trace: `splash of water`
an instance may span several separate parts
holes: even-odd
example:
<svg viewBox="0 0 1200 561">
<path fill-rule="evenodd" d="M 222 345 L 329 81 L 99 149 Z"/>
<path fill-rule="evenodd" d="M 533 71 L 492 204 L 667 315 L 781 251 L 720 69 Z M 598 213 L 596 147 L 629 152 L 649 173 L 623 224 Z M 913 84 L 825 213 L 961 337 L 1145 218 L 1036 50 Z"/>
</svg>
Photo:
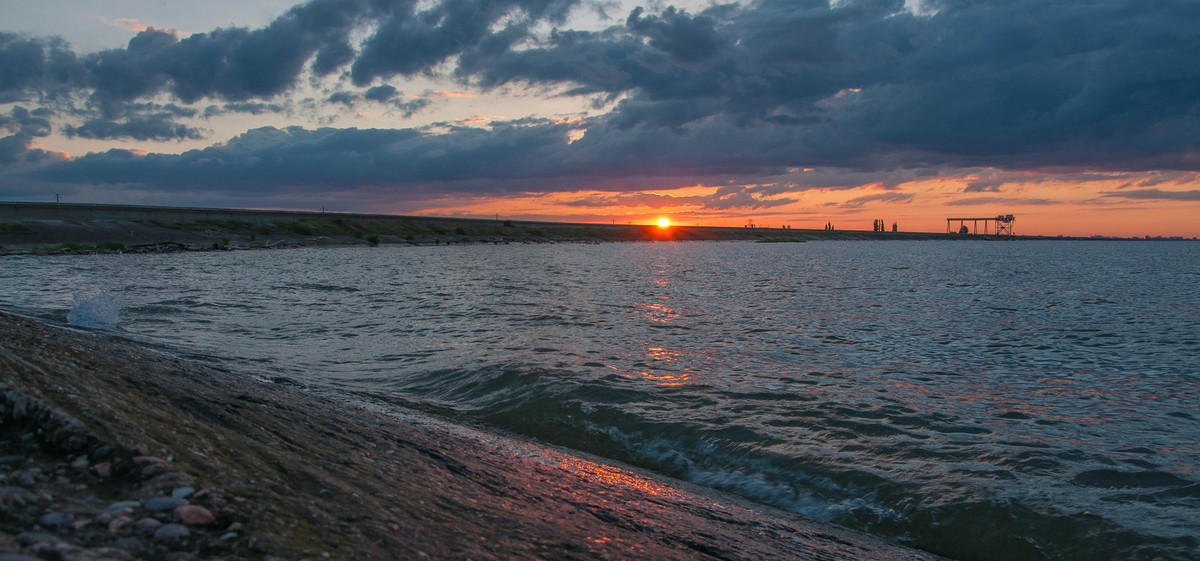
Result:
<svg viewBox="0 0 1200 561">
<path fill-rule="evenodd" d="M 111 292 L 107 290 L 102 290 L 97 292 L 73 295 L 74 302 L 72 308 L 67 315 L 67 320 L 70 325 L 80 327 L 111 330 L 117 326 L 120 318 L 120 313 L 125 304 L 124 294 Z"/>
</svg>

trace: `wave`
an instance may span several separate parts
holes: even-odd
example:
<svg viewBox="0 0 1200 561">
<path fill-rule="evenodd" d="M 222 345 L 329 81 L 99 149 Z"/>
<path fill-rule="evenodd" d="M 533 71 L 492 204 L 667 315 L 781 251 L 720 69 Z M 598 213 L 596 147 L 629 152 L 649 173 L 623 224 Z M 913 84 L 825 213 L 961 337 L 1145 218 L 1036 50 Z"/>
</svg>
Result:
<svg viewBox="0 0 1200 561">
<path fill-rule="evenodd" d="M 123 293 L 102 290 L 97 292 L 82 295 L 78 294 L 73 295 L 73 305 L 66 318 L 68 323 L 73 326 L 96 329 L 111 330 L 116 328 L 120 320 L 121 312 L 127 303 Z"/>
<path fill-rule="evenodd" d="M 995 491 L 966 477 L 954 479 L 907 480 L 883 467 L 840 460 L 819 447 L 800 453 L 801 445 L 771 437 L 769 428 L 674 415 L 692 395 L 672 394 L 670 404 L 660 402 L 667 397 L 609 380 L 592 379 L 542 367 L 505 363 L 474 368 L 431 371 L 392 386 L 406 394 L 432 400 L 493 426 L 560 445 L 588 452 L 745 497 L 792 512 L 889 537 L 905 544 L 950 557 L 1010 561 L 1069 559 L 1195 559 L 1196 539 L 1189 536 L 1160 536 L 1136 531 L 1089 512 L 1062 512 L 1050 499 L 1035 501 L 997 495 Z M 1081 472 L 1070 484 L 1081 486 L 1123 486 L 1158 492 L 1163 498 L 1189 495 L 1196 483 L 1163 473 L 1096 470 Z M 814 435 L 834 427 L 852 441 L 861 436 L 878 443 L 885 420 L 847 424 L 834 410 L 827 415 L 808 415 Z M 883 458 L 913 453 L 909 450 L 878 449 L 876 455 Z M 1001 468 L 990 475 L 1012 479 L 1023 474 Z"/>
</svg>

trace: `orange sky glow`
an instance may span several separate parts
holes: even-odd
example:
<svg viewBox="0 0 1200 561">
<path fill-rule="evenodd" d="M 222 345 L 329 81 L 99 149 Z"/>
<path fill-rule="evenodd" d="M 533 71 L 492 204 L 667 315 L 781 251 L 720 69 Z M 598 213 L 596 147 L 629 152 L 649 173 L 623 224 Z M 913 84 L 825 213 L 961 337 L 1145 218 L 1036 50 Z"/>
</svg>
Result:
<svg viewBox="0 0 1200 561">
<path fill-rule="evenodd" d="M 705 185 L 631 193 L 585 191 L 506 198 L 482 197 L 449 201 L 408 214 L 507 218 L 588 223 L 653 224 L 665 216 L 675 226 L 765 227 L 770 228 L 822 229 L 827 222 L 842 230 L 871 230 L 873 221 L 881 218 L 890 229 L 894 222 L 901 231 L 945 232 L 947 218 L 1016 215 L 1015 232 L 1024 235 L 1140 237 L 1147 236 L 1200 237 L 1200 201 L 1128 198 L 1120 195 L 1151 183 L 1162 192 L 1195 194 L 1200 181 L 1195 174 L 1184 174 L 1165 182 L 1148 176 L 1141 183 L 1131 184 L 1128 177 L 1072 183 L 1049 175 L 1024 184 L 1005 184 L 999 192 L 964 193 L 964 188 L 979 177 L 943 177 L 901 184 L 890 189 L 878 184 L 845 189 L 817 189 L 781 195 L 797 201 L 765 209 L 707 209 L 698 201 L 717 192 L 720 187 Z M 872 196 L 895 194 L 895 201 L 871 201 Z"/>
</svg>

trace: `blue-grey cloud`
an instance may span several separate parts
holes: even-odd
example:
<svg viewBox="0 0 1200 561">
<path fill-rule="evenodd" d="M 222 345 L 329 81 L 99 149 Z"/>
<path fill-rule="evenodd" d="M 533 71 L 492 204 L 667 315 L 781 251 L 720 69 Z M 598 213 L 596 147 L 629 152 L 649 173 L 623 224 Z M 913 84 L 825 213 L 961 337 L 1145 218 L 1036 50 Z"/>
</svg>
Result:
<svg viewBox="0 0 1200 561">
<path fill-rule="evenodd" d="M 41 150 L 29 150 L 34 138 L 47 136 L 50 132 L 50 125 L 49 121 L 50 111 L 45 109 L 36 109 L 32 112 L 21 106 L 14 106 L 7 115 L 0 114 L 0 130 L 12 133 L 8 136 L 0 137 L 0 165 L 7 165 L 18 161 L 23 158 L 27 161 L 36 161 L 41 159 L 44 154 Z"/>
<path fill-rule="evenodd" d="M 1041 198 L 1003 197 L 973 197 L 975 198 L 958 199 L 945 203 L 948 206 L 970 206 L 989 205 L 993 206 L 1004 205 L 1055 205 L 1064 204 L 1063 201 Z"/>
<path fill-rule="evenodd" d="M 366 40 L 351 69 L 354 84 L 366 85 L 376 78 L 386 78 L 397 75 L 414 75 L 425 71 L 461 53 L 481 48 L 485 50 L 506 49 L 516 41 L 527 36 L 527 26 L 532 21 L 546 20 L 560 23 L 580 0 L 444 0 L 421 12 L 415 12 L 410 4 L 406 9 L 394 9 L 380 23 L 374 34 Z M 492 27 L 515 10 L 523 11 L 527 17 L 510 23 L 501 32 L 493 32 Z"/>
<path fill-rule="evenodd" d="M 1200 169 L 1200 56 L 1200 1 L 1180 0 L 1134 3 L 1122 0 L 1063 3 L 1028 0 L 925 1 L 921 13 L 908 12 L 900 0 L 767 0 L 711 7 L 695 13 L 668 7 L 655 13 L 640 8 L 606 30 L 536 32 L 538 22 L 560 23 L 583 0 L 314 0 L 297 6 L 262 29 L 226 28 L 180 38 L 173 32 L 149 28 L 123 48 L 76 56 L 62 41 L 0 34 L 0 99 L 63 103 L 68 91 L 88 100 L 72 129 L 133 130 L 162 112 L 137 106 L 169 95 L 182 107 L 203 103 L 220 111 L 288 106 L 287 93 L 312 75 L 344 77 L 343 91 L 323 101 L 347 104 L 387 102 L 407 116 L 427 106 L 427 99 L 405 99 L 378 81 L 448 69 L 464 86 L 487 89 L 526 84 L 594 97 L 611 110 L 574 126 L 588 129 L 586 136 L 568 145 L 563 125 L 508 123 L 486 130 L 452 128 L 449 132 L 288 129 L 277 133 L 253 131 L 224 145 L 176 156 L 128 157 L 117 151 L 52 164 L 36 172 L 41 180 L 166 185 L 169 166 L 186 166 L 196 185 L 250 185 L 267 190 L 329 185 L 472 191 L 524 183 L 531 189 L 575 189 L 621 177 L 787 176 L 789 167 L 896 173 L 945 167 L 1098 172 Z M 29 136 L 12 135 L 7 151 L 10 161 L 29 146 Z M 1001 183 L 981 179 L 966 190 L 992 193 Z M 297 171 L 321 161 L 329 171 Z M 775 184 L 804 189 L 804 183 L 781 181 Z"/>
<path fill-rule="evenodd" d="M 219 105 L 210 105 L 205 107 L 202 113 L 205 118 L 209 118 L 230 113 L 244 113 L 254 115 L 258 115 L 270 113 L 288 113 L 291 109 L 291 103 L 285 103 L 240 102 L 232 102 Z"/>
<path fill-rule="evenodd" d="M 937 4 L 932 15 L 911 14 L 898 1 L 828 3 L 764 0 L 741 9 L 722 6 L 694 16 L 672 11 L 669 19 L 713 32 L 703 38 L 642 41 L 651 19 L 635 11 L 625 29 L 594 33 L 560 32 L 538 47 L 464 58 L 458 71 L 489 87 L 518 81 L 573 84 L 576 92 L 628 95 L 609 117 L 609 125 L 621 129 L 669 127 L 677 130 L 718 117 L 745 127 L 784 125 L 801 128 L 810 145 L 797 147 L 796 164 L 869 166 L 924 165 L 980 165 L 1011 168 L 1066 167 L 1113 169 L 1197 168 L 1193 154 L 1200 142 L 1190 131 L 1200 124 L 1200 56 L 1200 33 L 1190 23 L 1200 16 L 1200 4 L 1180 0 L 1132 6 L 1117 0 L 1067 6 L 1033 0 Z M 689 43 L 705 56 L 685 61 L 678 59 Z"/>
<path fill-rule="evenodd" d="M 133 117 L 120 121 L 112 121 L 99 119 L 89 120 L 78 126 L 69 125 L 62 130 L 67 136 L 97 139 L 131 138 L 137 140 L 175 140 L 204 138 L 199 129 L 175 122 L 171 114 L 163 112 L 141 117 Z"/>
<path fill-rule="evenodd" d="M 775 190 L 770 186 L 750 186 L 732 185 L 719 188 L 713 194 L 680 196 L 641 192 L 619 193 L 608 193 L 583 197 L 562 203 L 566 206 L 589 208 L 622 207 L 646 207 L 651 208 L 682 207 L 693 207 L 704 210 L 753 210 L 777 207 L 794 203 L 799 199 L 788 197 L 775 197 Z"/>
<path fill-rule="evenodd" d="M 395 87 L 385 84 L 368 89 L 363 96 L 366 99 L 381 102 L 389 101 L 400 93 Z"/>
<path fill-rule="evenodd" d="M 799 199 L 792 197 L 771 196 L 776 194 L 772 186 L 725 186 L 704 200 L 703 208 L 714 210 L 751 209 L 762 209 L 783 206 L 797 202 Z"/>
<path fill-rule="evenodd" d="M 717 33 L 715 19 L 707 16 L 692 17 L 670 6 L 660 15 L 644 16 L 644 8 L 638 7 L 627 17 L 626 24 L 630 31 L 637 35 L 647 38 L 650 46 L 671 55 L 676 60 L 686 63 L 695 63 L 711 59 L 728 46 L 726 38 Z"/>
<path fill-rule="evenodd" d="M 911 193 L 889 192 L 879 193 L 852 198 L 839 205 L 848 208 L 860 208 L 868 203 L 877 202 L 882 202 L 898 204 L 909 203 L 916 197 Z"/>
<path fill-rule="evenodd" d="M 998 177 L 987 177 L 971 181 L 967 186 L 963 188 L 963 193 L 981 193 L 985 192 L 990 193 L 1000 192 L 1002 187 L 1007 182 L 1003 179 Z"/>
<path fill-rule="evenodd" d="M 550 163 L 536 158 L 551 156 L 566 135 L 566 128 L 550 126 L 531 127 L 503 127 L 493 131 L 463 128 L 450 135 L 435 135 L 415 130 L 305 129 L 297 127 L 282 129 L 269 127 L 252 130 L 225 143 L 200 150 L 191 150 L 179 155 L 155 154 L 139 156 L 123 149 L 91 154 L 32 172 L 30 176 L 40 180 L 59 182 L 128 183 L 151 189 L 222 189 L 267 192 L 286 190 L 321 190 L 333 184 L 350 188 L 369 186 L 404 186 L 417 191 L 432 183 L 481 179 L 513 179 L 559 172 Z"/>
<path fill-rule="evenodd" d="M 1104 197 L 1143 200 L 1193 201 L 1200 201 L 1200 190 L 1176 191 L 1167 191 L 1156 189 L 1136 189 L 1138 190 L 1107 192 L 1103 193 Z"/>
<path fill-rule="evenodd" d="M 82 87 L 86 71 L 66 42 L 57 38 L 29 38 L 10 33 L 0 32 L 0 103 L 22 102 L 40 98 L 53 99 Z"/>
<path fill-rule="evenodd" d="M 392 106 L 401 113 L 402 117 L 408 118 L 428 107 L 432 104 L 432 100 L 425 98 L 419 98 L 415 99 L 392 99 Z"/>
<path fill-rule="evenodd" d="M 331 94 L 328 98 L 328 102 L 340 104 L 347 106 L 353 106 L 357 100 L 363 97 L 359 94 L 354 92 L 341 91 Z"/>
</svg>

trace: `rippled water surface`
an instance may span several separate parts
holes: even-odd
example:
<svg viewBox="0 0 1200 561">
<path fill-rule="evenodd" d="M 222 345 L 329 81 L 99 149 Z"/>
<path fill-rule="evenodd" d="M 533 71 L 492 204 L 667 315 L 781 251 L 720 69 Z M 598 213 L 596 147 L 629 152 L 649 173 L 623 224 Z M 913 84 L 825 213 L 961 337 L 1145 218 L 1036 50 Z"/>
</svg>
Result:
<svg viewBox="0 0 1200 561">
<path fill-rule="evenodd" d="M 373 400 L 447 408 L 509 430 L 625 461 L 792 510 L 887 536 L 947 556 L 974 559 L 1200 559 L 1200 244 L 1137 242 L 861 242 L 793 244 L 689 243 L 360 248 L 127 256 L 14 257 L 0 260 L 0 306 L 20 313 L 119 332 L 176 352 L 267 376 L 284 376 Z"/>
</svg>

